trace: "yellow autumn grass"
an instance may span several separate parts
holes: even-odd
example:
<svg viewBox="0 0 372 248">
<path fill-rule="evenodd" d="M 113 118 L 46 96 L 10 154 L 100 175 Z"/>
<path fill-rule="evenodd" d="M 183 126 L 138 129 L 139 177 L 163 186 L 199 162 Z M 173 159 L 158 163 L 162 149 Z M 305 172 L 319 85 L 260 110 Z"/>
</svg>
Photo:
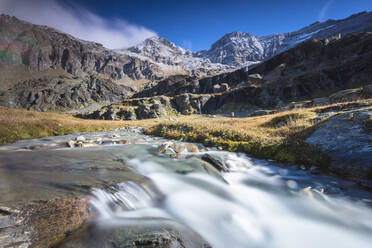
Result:
<svg viewBox="0 0 372 248">
<path fill-rule="evenodd" d="M 274 159 L 282 162 L 326 166 L 329 159 L 317 149 L 308 145 L 304 141 L 316 128 L 319 122 L 313 122 L 318 112 L 327 109 L 334 108 L 336 111 L 349 104 L 357 103 L 348 103 L 336 104 L 314 108 L 300 108 L 262 116 L 239 118 L 235 118 L 220 116 L 196 115 L 179 115 L 154 119 L 130 121 L 112 121 L 79 119 L 67 114 L 47 113 L 0 107 L 0 143 L 7 143 L 22 139 L 38 138 L 46 136 L 67 134 L 75 132 L 96 131 L 102 131 L 127 126 L 136 126 L 143 127 L 146 133 L 168 138 L 202 143 L 208 146 L 220 146 L 227 150 L 244 152 L 260 158 Z M 372 104 L 372 103 L 366 107 L 370 108 Z"/>
<path fill-rule="evenodd" d="M 8 143 L 23 139 L 41 138 L 46 136 L 61 135 L 77 132 L 102 131 L 127 126 L 140 126 L 147 127 L 156 124 L 158 120 L 126 121 L 89 120 L 77 118 L 66 114 L 50 113 L 30 111 L 22 109 L 17 109 L 2 107 L 0 105 L 0 144 Z"/>
</svg>

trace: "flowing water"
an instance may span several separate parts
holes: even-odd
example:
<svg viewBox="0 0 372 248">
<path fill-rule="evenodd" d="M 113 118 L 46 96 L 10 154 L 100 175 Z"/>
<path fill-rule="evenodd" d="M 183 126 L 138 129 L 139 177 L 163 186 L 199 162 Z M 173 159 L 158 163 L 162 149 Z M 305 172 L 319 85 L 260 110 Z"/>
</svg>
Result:
<svg viewBox="0 0 372 248">
<path fill-rule="evenodd" d="M 202 115 L 202 109 L 200 99 L 198 99 L 198 106 L 199 114 Z"/>
<path fill-rule="evenodd" d="M 87 161 L 84 157 L 96 154 L 95 163 L 103 165 L 101 170 L 90 172 L 89 179 L 80 174 L 80 183 L 91 183 L 93 189 L 91 203 L 98 213 L 95 223 L 102 230 L 116 228 L 146 227 L 158 233 L 170 228 L 177 229 L 180 237 L 175 245 L 168 247 L 340 247 L 372 247 L 372 222 L 371 193 L 358 188 L 356 184 L 326 175 L 312 174 L 295 166 L 286 166 L 263 160 L 254 159 L 241 154 L 225 152 L 214 149 L 196 153 L 186 152 L 178 156 L 171 154 L 156 154 L 156 148 L 166 140 L 133 133 L 115 132 L 121 136 L 132 140 L 130 145 L 108 145 L 90 148 L 55 148 L 44 151 L 21 151 L 26 143 L 4 146 L 0 154 L 8 160 L 12 152 L 34 154 L 32 158 L 47 154 L 59 158 L 66 155 L 66 151 L 71 152 L 75 151 L 77 155 L 71 155 L 68 163 L 71 167 L 67 173 L 76 174 L 77 168 L 89 168 L 94 161 Z M 207 163 L 199 158 L 206 153 L 222 162 L 229 168 L 229 172 L 219 173 L 212 167 L 205 167 Z M 109 169 L 113 166 L 105 156 L 113 158 L 125 166 L 126 170 L 113 172 Z M 98 181 L 112 180 L 120 183 L 112 183 L 109 188 L 96 187 L 97 183 L 93 178 Z M 33 177 L 33 182 L 47 180 L 48 175 L 27 175 L 23 172 L 23 177 Z M 57 144 L 71 137 L 50 139 L 50 143 Z M 99 230 L 87 238 L 103 235 Z M 95 133 L 86 135 L 96 138 L 103 134 Z M 63 184 L 70 174 L 66 174 L 59 184 Z M 92 246 L 78 246 L 81 247 L 102 247 L 97 243 Z M 187 238 L 203 241 L 188 242 Z M 2 169 L 4 174 L 4 166 L 0 167 L 0 176 Z M 40 141 L 31 141 L 36 145 Z M 74 167 L 70 164 L 74 159 Z M 49 162 L 49 166 L 53 166 L 53 162 Z"/>
<path fill-rule="evenodd" d="M 215 155 L 223 155 L 232 171 L 223 175 L 225 182 L 205 174 L 193 173 L 185 175 L 180 175 L 169 172 L 157 163 L 135 159 L 129 161 L 129 165 L 152 180 L 159 193 L 153 192 L 132 183 L 126 183 L 119 185 L 117 193 L 112 194 L 101 190 L 96 190 L 92 193 L 97 197 L 92 202 L 101 214 L 100 222 L 107 224 L 114 223 L 128 224 L 144 218 L 154 218 L 174 220 L 189 227 L 201 235 L 213 247 L 371 247 L 372 241 L 372 214 L 371 210 L 343 199 L 329 197 L 320 190 L 307 188 L 301 190 L 296 180 L 302 178 L 295 175 L 286 175 L 286 171 L 276 174 L 274 168 L 265 167 L 261 168 L 259 163 L 252 162 L 249 158 L 228 153 L 214 152 Z M 123 206 L 115 209 L 111 208 L 113 202 Z"/>
</svg>

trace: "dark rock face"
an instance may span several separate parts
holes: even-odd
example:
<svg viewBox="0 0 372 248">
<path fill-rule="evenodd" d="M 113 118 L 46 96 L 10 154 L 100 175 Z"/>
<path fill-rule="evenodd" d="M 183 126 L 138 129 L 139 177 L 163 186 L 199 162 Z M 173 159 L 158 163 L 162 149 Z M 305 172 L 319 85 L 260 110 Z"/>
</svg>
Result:
<svg viewBox="0 0 372 248">
<path fill-rule="evenodd" d="M 372 119 L 372 112 L 369 108 L 368 110 L 353 110 L 331 118 L 331 119 L 326 122 L 321 124 L 317 130 L 305 141 L 310 144 L 317 146 L 332 157 L 332 161 L 330 169 L 336 173 L 352 179 L 372 179 L 372 166 L 371 162 L 372 154 L 372 149 L 370 143 L 372 139 L 372 135 L 366 127 L 368 122 Z"/>
<path fill-rule="evenodd" d="M 190 94 L 182 94 L 174 97 L 162 96 L 157 96 L 149 98 L 128 99 L 116 104 L 112 104 L 104 107 L 91 113 L 80 114 L 79 117 L 91 119 L 118 120 L 131 120 L 153 118 L 161 117 L 179 113 L 187 115 L 191 114 L 200 113 L 208 102 L 211 96 L 202 96 Z"/>
<path fill-rule="evenodd" d="M 136 98 L 143 97 L 148 97 L 160 95 L 165 95 L 170 96 L 177 95 L 185 93 L 199 93 L 199 82 L 197 78 L 184 75 L 174 75 L 176 76 L 171 76 L 165 79 L 158 82 L 154 85 L 132 96 Z"/>
<path fill-rule="evenodd" d="M 208 77 L 200 79 L 193 77 L 182 75 L 175 75 L 155 83 L 146 89 L 140 92 L 133 95 L 133 97 L 149 97 L 158 95 L 162 95 L 173 96 L 186 93 L 201 94 L 210 94 L 215 93 L 215 86 L 217 85 L 224 88 L 218 91 L 225 92 L 229 90 L 238 86 L 246 85 L 255 84 L 262 82 L 262 80 L 258 78 L 254 78 L 250 77 L 248 73 L 244 70 L 238 70 L 231 72 L 227 73 L 223 73 L 212 77 Z"/>
<path fill-rule="evenodd" d="M 20 107 L 40 111 L 56 110 L 78 108 L 86 106 L 94 102 L 105 102 L 109 103 L 121 100 L 125 98 L 130 94 L 130 90 L 126 87 L 118 85 L 108 79 L 100 79 L 94 76 L 90 76 L 79 80 L 74 80 L 69 78 L 45 79 L 30 80 L 18 84 L 13 88 L 7 91 L 0 92 L 0 104 L 4 106 L 13 107 Z"/>
<path fill-rule="evenodd" d="M 136 99 L 131 99 L 125 100 L 120 103 L 116 104 L 112 104 L 104 107 L 91 113 L 78 115 L 81 117 L 92 119 L 117 120 L 131 120 L 151 118 L 155 118 L 164 116 L 168 115 L 172 113 L 176 113 L 174 104 L 169 97 L 159 96 L 159 97 Z"/>
<path fill-rule="evenodd" d="M 141 79 L 156 80 L 160 78 L 156 74 L 161 71 L 158 66 L 147 61 L 143 61 L 137 58 L 126 55 L 121 55 L 115 52 L 105 48 L 100 44 L 92 42 L 88 42 L 77 39 L 69 35 L 45 26 L 34 25 L 6 15 L 0 15 L 0 51 L 2 55 L 0 58 L 0 65 L 12 66 L 23 65 L 33 72 L 37 72 L 49 69 L 60 68 L 76 76 L 83 76 L 94 73 L 99 73 L 104 74 L 115 80 L 128 78 L 136 80 Z"/>
</svg>

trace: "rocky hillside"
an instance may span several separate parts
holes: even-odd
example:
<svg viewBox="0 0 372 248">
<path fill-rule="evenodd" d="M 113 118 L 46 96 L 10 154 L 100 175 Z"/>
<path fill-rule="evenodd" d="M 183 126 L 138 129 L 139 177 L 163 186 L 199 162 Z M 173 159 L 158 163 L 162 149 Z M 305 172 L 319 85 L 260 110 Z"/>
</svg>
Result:
<svg viewBox="0 0 372 248">
<path fill-rule="evenodd" d="M 316 22 L 297 31 L 286 33 L 263 36 L 256 36 L 250 33 L 238 32 L 233 32 L 225 35 L 219 40 L 214 43 L 209 50 L 205 50 L 195 53 L 195 56 L 202 58 L 208 58 L 211 62 L 225 64 L 238 67 L 249 65 L 255 62 L 265 60 L 293 47 L 304 41 L 311 39 L 324 39 L 336 35 L 346 36 L 346 34 L 360 32 L 372 32 L 372 12 L 361 12 L 345 19 L 337 20 L 329 20 L 325 22 Z"/>
<path fill-rule="evenodd" d="M 156 81 L 173 74 L 187 74 L 201 76 L 212 75 L 235 68 L 230 66 L 212 63 L 207 59 L 193 57 L 192 53 L 177 46 L 163 38 L 153 37 L 136 46 L 126 50 L 110 50 L 97 43 L 80 40 L 70 35 L 46 26 L 35 25 L 4 14 L 0 16 L 0 64 L 2 72 L 9 74 L 18 74 L 21 68 L 23 73 L 32 72 L 38 72 L 60 68 L 73 75 L 80 77 L 96 73 L 105 75 L 116 81 L 120 80 L 123 83 L 134 80 Z M 18 70 L 14 72 L 15 66 Z"/>
<path fill-rule="evenodd" d="M 173 76 L 158 82 L 140 92 L 133 95 L 134 98 L 142 98 L 158 96 L 165 96 L 170 97 L 170 101 L 174 103 L 176 98 L 179 104 L 162 104 L 162 101 L 150 103 L 132 100 L 136 108 L 143 105 L 147 106 L 149 111 L 156 114 L 147 114 L 140 118 L 144 118 L 163 115 L 157 109 L 171 107 L 175 112 L 188 113 L 196 113 L 201 109 L 203 113 L 213 113 L 222 109 L 233 111 L 237 111 L 238 106 L 248 110 L 279 108 L 284 107 L 294 101 L 312 101 L 316 104 L 354 100 L 358 98 L 372 97 L 370 87 L 365 91 L 355 90 L 350 92 L 342 90 L 349 89 L 358 89 L 372 83 L 372 33 L 361 33 L 357 34 L 349 34 L 342 38 L 336 37 L 323 40 L 312 39 L 301 44 L 266 61 L 253 67 L 248 71 L 244 68 L 236 71 L 202 79 L 186 76 Z M 181 106 L 180 99 L 184 101 L 183 105 L 190 105 L 191 111 L 183 111 Z M 339 95 L 331 95 L 341 90 Z M 104 111 L 98 116 L 104 116 Z"/>
<path fill-rule="evenodd" d="M 6 15 L 0 15 L 0 63 L 2 71 L 8 68 L 20 67 L 29 72 L 39 72 L 59 68 L 75 76 L 84 76 L 95 73 L 105 74 L 114 80 L 127 79 L 137 80 L 142 79 L 155 80 L 161 78 L 163 73 L 157 65 L 147 61 L 143 61 L 135 57 L 131 57 L 127 55 L 120 55 L 112 51 L 105 48 L 98 43 L 83 41 L 66 34 L 45 26 L 34 25 Z M 12 70 L 7 70 L 8 74 L 12 73 Z"/>
<path fill-rule="evenodd" d="M 66 76 L 60 76 L 56 78 L 47 78 L 31 79 L 18 83 L 12 88 L 6 91 L 0 91 L 0 105 L 15 108 L 21 108 L 30 109 L 38 111 L 49 111 L 75 109 L 84 108 L 96 103 L 107 104 L 127 98 L 132 94 L 130 88 L 117 84 L 110 79 L 101 78 L 93 75 L 80 78 L 73 78 Z"/>
</svg>

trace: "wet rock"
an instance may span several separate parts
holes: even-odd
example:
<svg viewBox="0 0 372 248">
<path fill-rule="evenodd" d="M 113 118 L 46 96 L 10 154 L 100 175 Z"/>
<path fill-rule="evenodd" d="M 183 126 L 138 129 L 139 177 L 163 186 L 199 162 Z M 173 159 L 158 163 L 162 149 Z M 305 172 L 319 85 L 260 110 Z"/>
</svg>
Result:
<svg viewBox="0 0 372 248">
<path fill-rule="evenodd" d="M 82 148 L 84 143 L 82 141 L 78 141 L 75 143 L 75 147 L 77 147 Z"/>
<path fill-rule="evenodd" d="M 79 147 L 86 148 L 91 147 L 95 147 L 100 146 L 98 144 L 94 143 L 78 143 L 79 145 Z"/>
<path fill-rule="evenodd" d="M 130 144 L 131 143 L 130 140 L 117 140 L 119 141 L 114 141 L 114 143 L 119 144 Z"/>
<path fill-rule="evenodd" d="M 199 151 L 198 147 L 196 145 L 192 144 L 188 144 L 187 143 L 186 148 L 188 152 L 198 153 Z"/>
<path fill-rule="evenodd" d="M 198 235 L 191 231 L 183 227 L 177 226 L 171 226 L 168 224 L 163 224 L 160 222 L 155 225 L 147 226 L 145 225 L 136 227 L 132 226 L 108 226 L 104 228 L 92 225 L 82 232 L 76 234 L 59 245 L 58 248 L 99 248 L 103 247 L 112 248 L 120 247 L 131 248 L 145 248 L 156 247 L 160 248 L 183 247 L 209 247 L 211 246 Z"/>
<path fill-rule="evenodd" d="M 83 136 L 78 136 L 74 139 L 78 142 L 82 142 L 86 141 L 86 138 Z"/>
<path fill-rule="evenodd" d="M 44 144 L 40 144 L 42 145 L 35 145 L 28 147 L 28 149 L 33 150 L 41 150 L 50 149 L 61 148 L 65 146 L 58 144 L 50 145 Z"/>
<path fill-rule="evenodd" d="M 219 180 L 224 182 L 227 183 L 227 182 L 216 168 L 210 163 L 203 160 L 199 157 L 194 156 L 193 158 L 192 156 L 193 161 L 197 164 L 201 164 L 199 165 L 205 170 L 203 171 L 210 175 L 218 179 Z"/>
<path fill-rule="evenodd" d="M 11 208 L 4 206 L 0 206 L 0 243 L 1 247 L 16 247 L 25 248 L 30 247 L 31 243 L 31 239 L 29 230 L 24 226 L 23 219 L 20 215 L 20 211 L 17 209 Z"/>
<path fill-rule="evenodd" d="M 166 151 L 170 146 L 172 143 L 173 142 L 166 142 L 162 144 L 157 148 L 157 149 L 156 153 L 158 154 L 166 152 Z"/>
<path fill-rule="evenodd" d="M 185 145 L 180 143 L 173 143 L 171 146 L 172 149 L 177 153 L 181 153 L 185 151 L 186 149 Z"/>
<path fill-rule="evenodd" d="M 73 148 L 74 146 L 75 148 L 76 142 L 75 141 L 71 140 L 70 140 L 66 142 L 67 147 Z"/>
<path fill-rule="evenodd" d="M 178 154 L 183 152 L 187 150 L 186 146 L 184 144 L 180 143 L 168 142 L 166 142 L 162 144 L 157 148 L 157 154 L 164 153 L 168 151 L 169 149 L 173 150 L 171 152 L 172 154 L 174 152 Z M 195 149 L 190 147 L 190 148 L 195 150 Z"/>
<path fill-rule="evenodd" d="M 223 160 L 218 157 L 214 155 L 210 154 L 207 153 L 202 156 L 201 159 L 209 163 L 215 168 L 219 171 L 226 172 L 230 171 L 229 170 L 227 166 L 223 161 Z"/>
<path fill-rule="evenodd" d="M 76 230 L 82 227 L 86 221 L 92 217 L 92 213 L 88 205 L 88 200 L 85 198 L 62 198 L 52 200 L 35 202 L 27 205 L 18 210 L 7 211 L 4 215 L 4 208 L 0 208 L 0 241 L 1 247 L 19 247 L 23 248 L 32 247 L 51 247 L 56 245 Z"/>
<path fill-rule="evenodd" d="M 88 198 L 66 198 L 64 199 L 58 199 L 37 203 L 28 207 L 22 214 L 25 218 L 24 222 L 30 229 L 33 247 L 49 247 L 59 242 L 71 233 L 81 227 L 86 221 L 92 217 L 92 213 L 88 205 Z"/>
</svg>

